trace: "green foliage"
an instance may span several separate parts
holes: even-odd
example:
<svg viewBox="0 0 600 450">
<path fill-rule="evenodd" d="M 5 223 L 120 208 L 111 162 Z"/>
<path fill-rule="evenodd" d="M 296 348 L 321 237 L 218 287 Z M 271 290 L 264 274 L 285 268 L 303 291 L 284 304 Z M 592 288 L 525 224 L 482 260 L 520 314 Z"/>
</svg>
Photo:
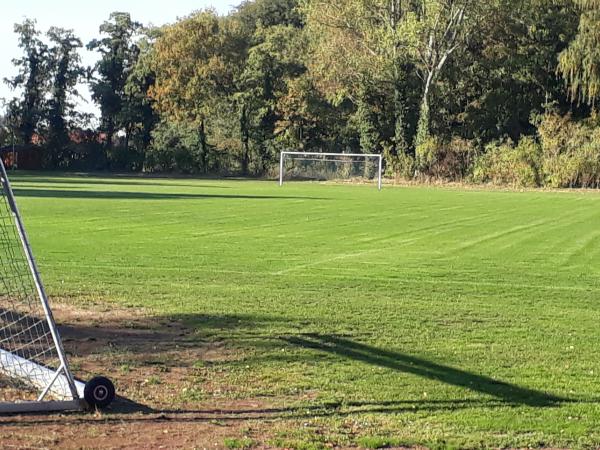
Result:
<svg viewBox="0 0 600 450">
<path fill-rule="evenodd" d="M 166 121 L 159 124 L 152 133 L 152 143 L 148 151 L 145 163 L 145 170 L 150 171 L 169 172 L 174 171 L 184 173 L 198 173 L 203 169 L 208 159 L 208 155 L 204 154 L 201 142 L 201 135 L 197 127 L 192 124 L 185 122 Z"/>
<path fill-rule="evenodd" d="M 16 26 L 24 56 L 14 62 L 20 73 L 6 82 L 23 93 L 10 102 L 6 117 L 17 133 L 16 141 L 44 143 L 47 167 L 129 170 L 172 170 L 190 173 L 222 173 L 264 176 L 274 173 L 281 150 L 318 151 L 384 154 L 387 175 L 402 178 L 465 180 L 472 171 L 476 181 L 532 186 L 596 186 L 596 138 L 584 140 L 585 132 L 594 137 L 599 124 L 589 119 L 591 107 L 571 104 L 572 97 L 592 104 L 597 92 L 599 5 L 596 0 L 409 0 L 247 0 L 223 17 L 211 9 L 198 11 L 159 29 L 145 29 L 125 12 L 114 12 L 100 27 L 100 37 L 87 44 L 99 57 L 89 76 L 90 87 L 101 112 L 100 127 L 92 132 L 89 117 L 74 110 L 73 99 L 83 70 L 77 52 L 82 43 L 68 30 L 51 28 L 45 42 L 30 19 Z M 549 114 L 572 115 L 572 140 L 560 138 L 555 145 L 548 129 L 537 129 Z M 534 159 L 534 149 L 524 137 L 538 135 L 544 156 Z M 477 151 L 482 153 L 474 173 L 473 160 Z"/>
<path fill-rule="evenodd" d="M 244 69 L 240 77 L 240 87 L 242 91 L 236 96 L 245 107 L 247 132 L 254 151 L 254 171 L 259 174 L 264 174 L 271 163 L 277 160 L 277 148 L 275 140 L 275 133 L 279 117 L 277 110 L 285 105 L 277 101 L 288 93 L 288 83 L 303 75 L 306 70 L 302 60 L 304 56 L 302 52 L 306 47 L 303 41 L 303 36 L 298 28 L 290 25 L 274 25 L 268 28 L 257 27 L 252 36 L 254 43 L 248 50 L 248 57 L 245 62 Z"/>
<path fill-rule="evenodd" d="M 525 137 L 515 146 L 511 141 L 487 144 L 484 154 L 476 159 L 473 171 L 473 178 L 475 182 L 484 183 L 491 183 L 499 185 L 508 185 L 516 187 L 535 187 L 540 185 L 541 179 L 540 175 L 541 171 L 542 150 L 540 145 L 533 138 Z"/>
<path fill-rule="evenodd" d="M 477 152 L 473 142 L 458 138 L 453 138 L 449 141 L 443 141 L 439 138 L 435 137 L 430 137 L 416 148 L 416 167 L 420 174 L 425 177 L 441 180 L 450 180 L 461 181 L 466 178 L 470 172 Z"/>
<path fill-rule="evenodd" d="M 439 99 L 432 105 L 432 134 L 446 138 L 451 134 L 459 134 L 466 139 L 474 139 L 484 145 L 490 142 L 509 138 L 516 142 L 524 135 L 535 135 L 535 123 L 530 119 L 543 112 L 554 103 L 562 112 L 571 108 L 562 80 L 556 75 L 555 67 L 558 56 L 575 34 L 577 26 L 577 15 L 570 0 L 530 0 L 515 2 L 508 0 L 490 2 L 489 10 L 477 25 L 477 29 L 469 37 L 470 45 L 450 61 L 446 75 L 438 84 Z"/>
<path fill-rule="evenodd" d="M 348 123 L 357 135 L 360 148 L 363 152 L 382 152 L 384 147 L 392 147 L 391 154 L 409 153 L 418 114 L 413 105 L 417 103 L 420 96 L 417 75 L 409 52 L 403 50 L 414 45 L 416 36 L 411 28 L 414 24 L 414 5 L 397 1 L 384 1 L 374 0 L 363 2 L 344 0 L 321 2 L 306 0 L 302 2 L 302 10 L 306 15 L 306 32 L 309 36 L 311 57 L 308 65 L 315 84 L 334 106 L 347 102 L 353 102 L 355 112 Z"/>
<path fill-rule="evenodd" d="M 133 122 L 128 105 L 128 100 L 125 90 L 129 74 L 135 66 L 139 55 L 139 48 L 135 41 L 142 24 L 132 20 L 129 13 L 121 12 L 112 12 L 110 16 L 99 28 L 102 38 L 92 40 L 87 46 L 88 50 L 96 50 L 101 56 L 94 68 L 90 84 L 93 99 L 99 105 L 101 113 L 101 124 L 100 128 L 106 135 L 106 143 L 108 149 L 112 148 L 115 134 L 119 131 L 123 131 L 125 135 L 124 147 L 127 152 Z"/>
<path fill-rule="evenodd" d="M 559 61 L 559 69 L 568 85 L 569 91 L 572 98 L 594 104 L 600 95 L 600 49 L 599 45 L 600 39 L 600 3 L 596 0 L 574 0 L 581 11 L 578 31 L 577 35 L 566 49 L 561 53 Z"/>
<path fill-rule="evenodd" d="M 415 138 L 415 150 L 418 154 L 419 148 L 422 145 L 427 145 L 427 140 L 428 142 L 431 138 L 430 126 L 431 118 L 430 106 L 427 100 L 422 100 L 417 127 L 417 132 Z"/>
<path fill-rule="evenodd" d="M 269 27 L 279 25 L 290 26 L 300 28 L 303 23 L 303 17 L 297 9 L 298 4 L 298 0 L 245 0 L 237 7 L 236 14 L 240 20 L 244 23 L 247 28 L 251 29 L 258 26 L 263 27 Z"/>
<path fill-rule="evenodd" d="M 43 132 L 43 123 L 45 103 L 45 98 L 49 90 L 50 76 L 48 60 L 48 46 L 40 39 L 40 33 L 36 28 L 36 20 L 25 19 L 22 24 L 14 24 L 14 31 L 18 36 L 18 43 L 24 54 L 21 58 L 14 59 L 12 63 L 18 69 L 18 73 L 14 78 L 3 80 L 13 89 L 21 89 L 20 97 L 13 98 L 8 105 L 8 115 L 11 122 L 15 124 L 16 131 L 19 135 L 20 141 L 26 144 L 32 144 L 34 134 Z"/>
<path fill-rule="evenodd" d="M 386 176 L 392 178 L 407 180 L 409 180 L 413 178 L 415 171 L 415 159 L 412 155 L 402 152 L 397 154 L 392 147 L 384 147 L 384 158 L 386 162 Z"/>
<path fill-rule="evenodd" d="M 11 131 L 5 116 L 0 115 L 0 147 L 3 146 L 10 141 L 11 133 Z"/>
<path fill-rule="evenodd" d="M 155 39 L 161 34 L 159 29 L 150 28 L 144 30 L 143 34 L 136 43 L 139 53 L 135 63 L 128 73 L 124 88 L 124 100 L 122 115 L 126 119 L 125 126 L 126 140 L 124 152 L 129 152 L 131 146 L 132 160 L 137 154 L 142 160 L 151 140 L 151 133 L 160 119 L 151 99 L 149 92 L 155 82 L 156 76 L 153 66 L 153 47 Z M 135 170 L 142 169 L 138 162 L 131 167 Z"/>
<path fill-rule="evenodd" d="M 51 78 L 51 94 L 47 107 L 46 118 L 48 129 L 45 145 L 47 149 L 46 158 L 52 168 L 64 167 L 69 164 L 69 155 L 67 151 L 70 141 L 69 131 L 73 129 L 77 116 L 75 109 L 74 98 L 78 95 L 77 86 L 82 77 L 84 72 L 78 51 L 82 46 L 81 40 L 74 35 L 73 31 L 60 28 L 52 27 L 47 34 L 52 46 L 49 50 L 48 57 L 48 67 Z"/>
<path fill-rule="evenodd" d="M 596 188 L 600 187 L 600 127 L 597 119 L 578 122 L 572 120 L 571 116 L 560 116 L 556 114 L 548 114 L 544 118 L 539 127 L 540 140 L 543 153 L 543 172 L 546 184 L 552 187 L 581 187 Z"/>
</svg>

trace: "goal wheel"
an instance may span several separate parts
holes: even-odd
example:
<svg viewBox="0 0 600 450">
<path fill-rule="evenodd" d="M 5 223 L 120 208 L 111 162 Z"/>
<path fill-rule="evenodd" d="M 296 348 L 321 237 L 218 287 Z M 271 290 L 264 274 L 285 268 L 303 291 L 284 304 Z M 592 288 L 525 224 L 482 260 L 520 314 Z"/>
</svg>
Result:
<svg viewBox="0 0 600 450">
<path fill-rule="evenodd" d="M 103 408 L 109 405 L 115 399 L 115 388 L 112 382 L 107 377 L 97 376 L 88 381 L 85 385 L 84 392 L 84 399 L 90 407 Z"/>
</svg>

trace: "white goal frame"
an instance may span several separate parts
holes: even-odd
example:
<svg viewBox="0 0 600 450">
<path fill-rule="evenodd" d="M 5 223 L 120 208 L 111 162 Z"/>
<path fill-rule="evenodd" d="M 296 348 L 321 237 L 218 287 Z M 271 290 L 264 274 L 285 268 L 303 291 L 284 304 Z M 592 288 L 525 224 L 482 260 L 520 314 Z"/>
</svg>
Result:
<svg viewBox="0 0 600 450">
<path fill-rule="evenodd" d="M 89 408 L 105 408 L 115 399 L 115 387 L 107 377 L 97 376 L 85 383 L 73 377 L 60 336 L 14 195 L 3 161 L 0 154 L 0 203 L 2 210 L 0 216 L 2 252 L 0 256 L 3 266 L 10 260 L 10 273 L 1 272 L 0 325 L 0 375 L 20 382 L 30 395 L 30 400 L 20 400 L 18 394 L 14 401 L 8 396 L 0 400 L 0 414 L 78 410 Z M 17 302 L 29 305 L 29 311 L 21 312 Z M 13 275 L 21 282 L 16 290 Z M 48 350 L 32 350 L 37 345 Z"/>
<path fill-rule="evenodd" d="M 280 155 L 279 178 L 279 186 L 283 186 L 284 170 L 284 164 L 286 155 L 291 155 L 303 157 L 312 157 L 310 156 L 319 157 L 351 157 L 355 158 L 362 157 L 367 161 L 369 157 L 378 161 L 378 171 L 377 175 L 378 179 L 378 190 L 382 190 L 383 155 L 379 154 L 363 154 L 341 153 L 330 153 L 308 152 L 304 152 L 282 151 Z M 342 163 L 345 161 L 339 161 Z"/>
<path fill-rule="evenodd" d="M 41 411 L 79 410 L 84 408 L 83 398 L 84 384 L 75 380 L 71 372 L 63 346 L 48 300 L 20 213 L 16 203 L 10 182 L 3 162 L 0 157 L 0 187 L 4 192 L 14 218 L 14 222 L 35 288 L 38 300 L 41 304 L 45 317 L 41 318 L 47 323 L 60 364 L 56 370 L 41 365 L 0 348 L 0 369 L 5 368 L 4 375 L 19 379 L 27 380 L 41 391 L 36 401 L 16 402 L 0 402 L 0 413 L 19 413 Z M 46 396 L 53 391 L 68 400 L 45 401 Z M 36 373 L 37 377 L 32 380 L 28 378 L 31 373 Z"/>
</svg>

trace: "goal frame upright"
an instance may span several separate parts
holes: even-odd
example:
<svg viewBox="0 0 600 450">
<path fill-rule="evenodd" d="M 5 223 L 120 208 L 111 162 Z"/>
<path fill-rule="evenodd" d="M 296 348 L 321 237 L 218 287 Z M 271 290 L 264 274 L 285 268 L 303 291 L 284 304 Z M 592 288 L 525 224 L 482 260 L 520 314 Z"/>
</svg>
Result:
<svg viewBox="0 0 600 450">
<path fill-rule="evenodd" d="M 85 408 L 84 395 L 85 384 L 75 380 L 70 369 L 59 332 L 57 328 L 29 241 L 12 189 L 2 158 L 0 158 L 0 178 L 1 186 L 13 216 L 16 229 L 27 262 L 28 268 L 34 283 L 37 299 L 40 303 L 44 313 L 43 321 L 47 324 L 60 365 L 57 369 L 47 367 L 0 348 L 0 361 L 5 364 L 0 364 L 0 371 L 7 376 L 15 378 L 26 378 L 28 373 L 35 372 L 42 377 L 31 384 L 41 392 L 35 401 L 4 402 L 0 402 L 0 413 L 18 413 L 73 410 L 81 410 Z M 45 400 L 51 391 L 60 386 L 63 390 L 60 395 L 70 400 Z M 2 369 L 10 366 L 10 370 Z"/>
<path fill-rule="evenodd" d="M 331 153 L 309 152 L 282 151 L 280 155 L 279 174 L 279 186 L 283 186 L 284 176 L 284 163 L 286 155 L 291 155 L 303 157 L 319 156 L 322 157 L 351 157 L 355 158 L 362 157 L 366 159 L 372 158 L 378 161 L 378 170 L 377 174 L 378 178 L 378 190 L 382 191 L 383 156 L 380 154 L 370 154 L 348 153 Z"/>
</svg>

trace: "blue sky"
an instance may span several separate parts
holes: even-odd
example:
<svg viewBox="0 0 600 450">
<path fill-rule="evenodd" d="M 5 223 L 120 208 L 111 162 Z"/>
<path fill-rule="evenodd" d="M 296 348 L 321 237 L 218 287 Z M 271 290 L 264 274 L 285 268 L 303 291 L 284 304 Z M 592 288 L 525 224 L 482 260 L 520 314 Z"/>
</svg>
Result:
<svg viewBox="0 0 600 450">
<path fill-rule="evenodd" d="M 146 24 L 160 25 L 171 22 L 194 11 L 208 7 L 213 7 L 223 15 L 241 2 L 237 0 L 110 0 L 89 1 L 81 0 L 17 0 L 15 1 L 3 2 L 0 14 L 0 98 L 9 98 L 14 95 L 2 80 L 15 74 L 11 60 L 20 55 L 16 36 L 13 31 L 14 23 L 22 21 L 25 17 L 37 20 L 39 30 L 45 31 L 51 26 L 58 26 L 73 29 L 85 44 L 98 35 L 98 26 L 114 11 L 130 12 L 133 19 Z M 90 66 L 94 61 L 96 55 L 82 50 L 83 63 Z M 94 111 L 93 105 L 82 103 L 81 108 L 87 111 Z M 4 108 L 0 102 L 0 110 Z"/>
</svg>

